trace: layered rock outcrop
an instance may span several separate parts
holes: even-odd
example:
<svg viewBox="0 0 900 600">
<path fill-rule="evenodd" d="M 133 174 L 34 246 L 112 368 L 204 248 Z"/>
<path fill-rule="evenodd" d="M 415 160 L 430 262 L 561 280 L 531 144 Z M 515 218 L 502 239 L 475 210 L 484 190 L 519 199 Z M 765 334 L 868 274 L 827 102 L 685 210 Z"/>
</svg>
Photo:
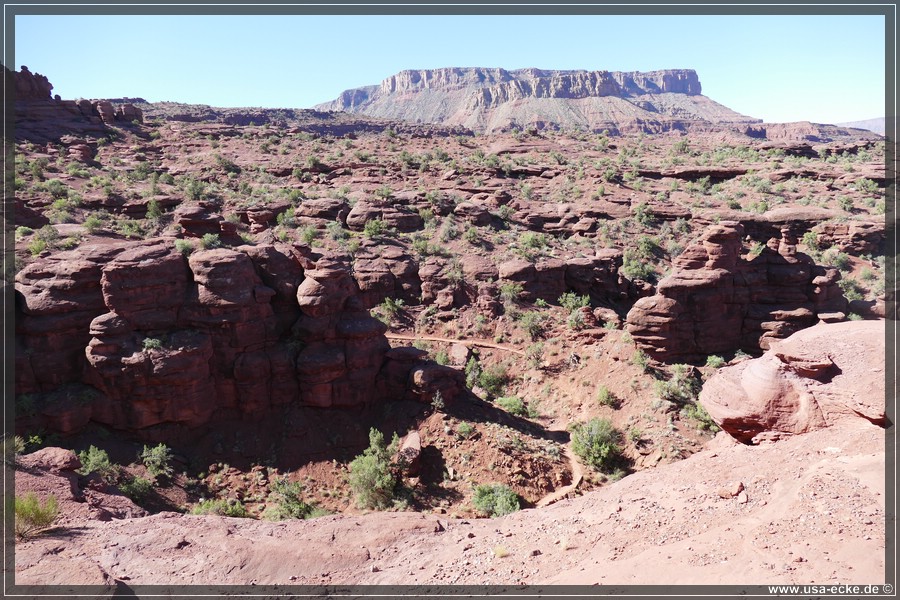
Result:
<svg viewBox="0 0 900 600">
<path fill-rule="evenodd" d="M 423 356 L 392 362 L 383 324 L 368 314 L 365 296 L 353 278 L 347 256 L 315 253 L 306 247 L 281 244 L 199 250 L 186 257 L 177 252 L 170 238 L 143 242 L 84 245 L 76 251 L 58 253 L 31 263 L 16 275 L 17 308 L 16 394 L 37 394 L 35 410 L 50 428 L 70 433 L 92 420 L 116 428 L 138 431 L 168 424 L 199 426 L 219 418 L 248 418 L 290 403 L 319 408 L 364 406 L 388 399 L 429 400 L 437 390 L 450 402 L 462 391 L 462 373 L 436 368 Z M 77 384 L 90 386 L 61 418 L 45 398 L 62 386 Z"/>
<path fill-rule="evenodd" d="M 638 346 L 654 357 L 662 360 L 701 361 L 707 356 L 741 349 L 753 353 L 768 349 L 772 341 L 783 338 L 803 328 L 814 325 L 820 318 L 841 319 L 848 305 L 837 283 L 841 277 L 838 269 L 815 265 L 810 257 L 796 251 L 797 240 L 788 227 L 783 229 L 781 240 L 772 238 L 757 256 L 747 259 L 741 257 L 743 228 L 738 222 L 722 222 L 708 228 L 697 242 L 687 248 L 674 262 L 674 272 L 660 281 L 655 295 L 639 299 L 628 313 L 626 327 Z"/>
<path fill-rule="evenodd" d="M 710 415 L 722 429 L 743 442 L 754 442 L 807 432 L 829 426 L 842 419 L 862 418 L 879 425 L 885 425 L 884 366 L 885 354 L 883 321 L 857 321 L 831 324 L 823 323 L 797 333 L 782 341 L 777 342 L 760 358 L 745 361 L 722 369 L 706 383 L 700 395 L 700 401 Z"/>
<path fill-rule="evenodd" d="M 63 100 L 58 96 L 51 97 L 52 85 L 46 76 L 32 72 L 24 65 L 20 71 L 5 71 L 11 87 L 14 92 L 16 124 L 15 133 L 17 139 L 39 142 L 58 141 L 63 133 L 104 135 L 107 131 L 106 127 L 117 122 L 143 122 L 143 111 L 129 102 L 116 106 L 105 100 L 90 101 L 86 100 Z"/>
<path fill-rule="evenodd" d="M 533 68 L 508 71 L 500 68 L 444 68 L 431 70 L 407 70 L 385 79 L 381 84 L 346 91 L 335 101 L 316 106 L 321 110 L 343 111 L 411 122 L 439 123 L 464 126 L 476 130 L 489 131 L 513 127 L 583 127 L 594 130 L 627 131 L 664 131 L 725 123 L 746 125 L 760 121 L 736 113 L 702 96 L 699 79 L 695 71 L 687 69 L 665 70 L 643 73 L 575 70 L 571 71 L 546 70 Z"/>
</svg>

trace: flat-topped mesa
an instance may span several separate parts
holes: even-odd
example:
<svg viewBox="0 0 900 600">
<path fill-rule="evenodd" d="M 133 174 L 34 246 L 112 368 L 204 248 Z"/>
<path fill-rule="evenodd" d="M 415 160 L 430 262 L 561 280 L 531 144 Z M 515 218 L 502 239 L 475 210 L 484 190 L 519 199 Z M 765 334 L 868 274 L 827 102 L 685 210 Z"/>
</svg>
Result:
<svg viewBox="0 0 900 600">
<path fill-rule="evenodd" d="M 773 341 L 784 338 L 801 329 L 814 325 L 820 320 L 841 320 L 848 304 L 837 284 L 841 274 L 837 269 L 815 265 L 810 257 L 796 251 L 797 239 L 787 227 L 782 229 L 780 239 L 772 238 L 757 256 L 747 260 L 740 256 L 743 227 L 737 222 L 723 221 L 710 227 L 674 261 L 674 272 L 659 282 L 656 295 L 639 299 L 628 313 L 626 328 L 640 348 L 655 358 L 668 361 L 703 361 L 707 356 L 742 350 L 755 353 L 768 349 Z"/>
<path fill-rule="evenodd" d="M 697 73 L 691 69 L 662 70 L 650 72 L 622 72 L 575 70 L 548 70 L 532 68 L 509 71 L 501 68 L 444 68 L 423 70 L 405 70 L 384 80 L 377 89 L 382 93 L 389 94 L 430 89 L 435 90 L 439 89 L 484 88 L 490 90 L 515 90 L 520 97 L 551 98 L 574 98 L 672 93 L 700 95 L 701 87 Z M 358 99 L 357 94 L 349 94 L 347 100 Z M 344 92 L 361 92 L 366 88 Z"/>
<path fill-rule="evenodd" d="M 442 68 L 421 70 L 405 70 L 385 79 L 379 84 L 348 90 L 332 101 L 314 107 L 323 111 L 343 111 L 373 117 L 417 123 L 440 123 L 446 126 L 456 125 L 479 131 L 487 132 L 534 126 L 538 128 L 572 128 L 619 133 L 627 131 L 656 132 L 696 128 L 706 129 L 739 124 L 744 127 L 760 121 L 737 113 L 704 97 L 697 73 L 690 69 L 676 69 L 645 72 L 615 72 L 603 70 L 548 70 L 533 68 L 510 70 L 499 68 Z"/>
</svg>

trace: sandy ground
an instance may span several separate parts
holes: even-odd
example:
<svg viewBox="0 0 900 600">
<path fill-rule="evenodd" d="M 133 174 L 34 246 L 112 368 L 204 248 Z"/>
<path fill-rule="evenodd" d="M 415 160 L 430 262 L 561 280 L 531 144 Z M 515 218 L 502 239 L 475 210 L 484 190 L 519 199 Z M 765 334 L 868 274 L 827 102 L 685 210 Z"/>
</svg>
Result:
<svg viewBox="0 0 900 600">
<path fill-rule="evenodd" d="M 679 462 L 640 472 L 581 497 L 495 519 L 452 520 L 436 514 L 378 513 L 359 516 L 329 516 L 307 521 L 274 522 L 170 513 L 107 522 L 85 521 L 16 545 L 16 584 L 126 583 L 130 585 L 171 584 L 731 584 L 883 582 L 885 536 L 884 429 L 857 418 L 818 431 L 759 446 L 738 445 L 721 433 L 705 450 Z"/>
</svg>

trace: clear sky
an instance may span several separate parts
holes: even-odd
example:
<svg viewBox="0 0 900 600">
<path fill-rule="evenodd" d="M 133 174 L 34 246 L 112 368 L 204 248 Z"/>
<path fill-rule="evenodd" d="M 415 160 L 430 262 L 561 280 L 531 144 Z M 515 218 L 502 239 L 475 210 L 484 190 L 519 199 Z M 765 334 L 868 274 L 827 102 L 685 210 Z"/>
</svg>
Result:
<svg viewBox="0 0 900 600">
<path fill-rule="evenodd" d="M 830 123 L 884 117 L 884 16 L 667 16 L 651 15 L 629 16 L 352 16 L 16 16 L 15 20 L 15 67 L 25 66 L 48 77 L 56 93 L 65 98 L 143 97 L 149 101 L 175 101 L 225 107 L 246 106 L 304 108 L 336 98 L 343 90 L 377 83 L 402 69 L 479 66 L 484 67 L 644 71 L 671 68 L 695 68 L 706 96 L 738 112 L 770 122 L 809 121 Z"/>
</svg>

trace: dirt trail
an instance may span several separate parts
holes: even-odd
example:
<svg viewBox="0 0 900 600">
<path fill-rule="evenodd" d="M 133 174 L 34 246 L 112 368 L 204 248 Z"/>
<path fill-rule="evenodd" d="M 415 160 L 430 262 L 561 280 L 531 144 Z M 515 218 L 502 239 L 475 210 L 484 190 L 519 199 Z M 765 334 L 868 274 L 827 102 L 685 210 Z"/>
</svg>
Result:
<svg viewBox="0 0 900 600">
<path fill-rule="evenodd" d="M 389 339 L 408 341 L 429 341 L 451 343 L 456 343 L 468 346 L 475 346 L 502 350 L 523 356 L 525 356 L 525 352 L 511 347 L 481 340 L 467 339 L 459 339 L 439 337 L 411 335 L 391 333 L 384 334 Z"/>
<path fill-rule="evenodd" d="M 564 453 L 569 463 L 572 473 L 572 483 L 557 490 L 545 496 L 538 501 L 535 506 L 538 508 L 547 506 L 564 498 L 571 492 L 573 492 L 579 486 L 583 479 L 583 471 L 581 465 L 574 456 L 569 445 L 565 445 L 563 448 Z"/>
<path fill-rule="evenodd" d="M 573 454 L 568 444 L 562 447 L 572 472 L 572 482 L 568 485 L 554 491 L 540 499 L 535 506 L 542 507 L 549 505 L 564 498 L 578 487 L 583 480 L 583 471 L 581 465 Z M 524 356 L 524 352 L 514 348 L 481 340 L 471 339 L 456 339 L 432 336 L 422 336 L 391 333 L 387 333 L 386 337 L 390 339 L 408 341 L 429 341 L 462 344 L 468 346 L 476 346 L 502 350 Z M 557 429 L 551 429 L 550 431 L 564 431 Z"/>
</svg>

